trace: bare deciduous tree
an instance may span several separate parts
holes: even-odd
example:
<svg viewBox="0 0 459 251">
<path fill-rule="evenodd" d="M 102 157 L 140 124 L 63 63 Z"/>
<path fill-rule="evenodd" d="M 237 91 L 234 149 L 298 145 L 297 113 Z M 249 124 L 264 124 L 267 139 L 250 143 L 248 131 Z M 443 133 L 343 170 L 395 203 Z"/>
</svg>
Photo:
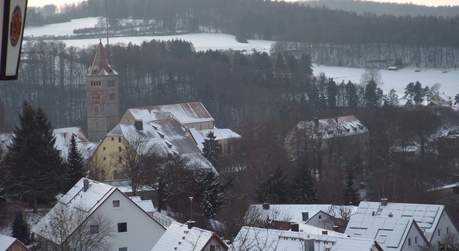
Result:
<svg viewBox="0 0 459 251">
<path fill-rule="evenodd" d="M 79 210 L 80 209 L 70 209 L 63 205 L 59 204 L 53 210 L 48 223 L 44 229 L 41 229 L 41 234 L 45 236 L 39 236 L 40 250 L 55 251 L 93 251 L 104 250 L 107 246 L 113 230 L 110 226 L 110 222 L 101 215 L 97 215 L 97 214 L 87 217 L 87 213 Z"/>
</svg>

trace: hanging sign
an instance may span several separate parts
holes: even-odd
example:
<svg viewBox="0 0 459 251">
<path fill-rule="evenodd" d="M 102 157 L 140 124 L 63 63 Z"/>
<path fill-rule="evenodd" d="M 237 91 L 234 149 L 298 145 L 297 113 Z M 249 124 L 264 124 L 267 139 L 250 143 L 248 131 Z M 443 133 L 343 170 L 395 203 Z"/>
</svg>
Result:
<svg viewBox="0 0 459 251">
<path fill-rule="evenodd" d="M 16 80 L 18 77 L 18 72 L 21 55 L 22 44 L 25 22 L 27 6 L 27 0 L 0 0 L 0 29 L 1 33 L 0 54 L 0 80 Z"/>
</svg>

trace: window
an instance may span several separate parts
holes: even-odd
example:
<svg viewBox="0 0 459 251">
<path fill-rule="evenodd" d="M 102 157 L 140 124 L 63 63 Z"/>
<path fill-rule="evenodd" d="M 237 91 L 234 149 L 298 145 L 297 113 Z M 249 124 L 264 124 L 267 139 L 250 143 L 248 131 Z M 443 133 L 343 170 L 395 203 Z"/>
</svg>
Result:
<svg viewBox="0 0 459 251">
<path fill-rule="evenodd" d="M 211 245 L 210 247 L 210 251 L 216 251 L 216 249 L 215 245 Z"/>
<path fill-rule="evenodd" d="M 441 232 L 439 228 L 437 232 L 438 234 L 439 237 L 441 234 Z"/>
<path fill-rule="evenodd" d="M 118 137 L 118 142 L 121 143 L 121 137 Z"/>
<path fill-rule="evenodd" d="M 99 233 L 99 226 L 97 225 L 90 225 L 90 232 L 91 234 L 95 234 Z"/>
<path fill-rule="evenodd" d="M 320 219 L 322 219 L 322 216 L 320 215 L 317 217 Z"/>
<path fill-rule="evenodd" d="M 408 246 L 411 246 L 411 238 L 408 238 Z"/>
<path fill-rule="evenodd" d="M 106 151 L 106 147 L 103 147 L 103 151 Z"/>
<path fill-rule="evenodd" d="M 119 163 L 122 163 L 123 160 L 122 157 L 119 157 Z"/>
<path fill-rule="evenodd" d="M 449 227 L 446 228 L 446 233 L 449 234 Z"/>
<path fill-rule="evenodd" d="M 113 200 L 112 205 L 113 203 L 113 207 L 120 207 L 120 201 L 118 200 Z"/>
<path fill-rule="evenodd" d="M 119 146 L 119 152 L 122 152 L 122 148 L 123 147 Z"/>
<path fill-rule="evenodd" d="M 104 162 L 106 159 L 106 157 L 103 157 Z"/>
<path fill-rule="evenodd" d="M 417 236 L 415 236 L 415 244 L 419 243 L 417 241 Z"/>
<path fill-rule="evenodd" d="M 114 141 L 114 137 L 111 137 L 111 140 Z"/>
<path fill-rule="evenodd" d="M 128 248 L 126 247 L 123 247 L 119 248 L 119 251 L 128 251 Z"/>
<path fill-rule="evenodd" d="M 119 223 L 117 224 L 118 228 L 118 232 L 127 232 L 127 223 Z"/>
</svg>

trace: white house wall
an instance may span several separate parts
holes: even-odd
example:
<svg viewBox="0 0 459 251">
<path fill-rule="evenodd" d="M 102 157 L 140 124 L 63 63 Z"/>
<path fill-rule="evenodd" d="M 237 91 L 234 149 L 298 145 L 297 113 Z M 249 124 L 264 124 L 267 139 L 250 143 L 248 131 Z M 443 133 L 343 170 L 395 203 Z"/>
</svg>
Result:
<svg viewBox="0 0 459 251">
<path fill-rule="evenodd" d="M 422 247 L 425 247 L 429 244 L 425 241 L 425 239 L 421 231 L 416 227 L 414 223 L 410 225 L 410 229 L 408 233 L 404 243 L 403 244 L 401 251 L 418 251 L 422 250 Z M 411 244 L 410 246 L 409 240 L 411 240 Z"/>
<path fill-rule="evenodd" d="M 127 251 L 150 251 L 158 241 L 165 231 L 165 229 L 152 219 L 144 212 L 136 206 L 133 202 L 128 199 L 117 190 L 96 210 L 92 217 L 102 217 L 109 222 L 112 227 L 112 235 L 109 241 L 111 245 L 108 250 L 118 250 L 122 247 L 127 247 Z M 117 231 L 117 224 L 127 222 L 127 232 L 119 233 Z M 113 207 L 113 200 L 120 200 L 120 207 Z"/>
<path fill-rule="evenodd" d="M 445 211 L 443 211 L 438 223 L 437 227 L 433 233 L 432 232 L 431 242 L 430 242 L 432 246 L 438 246 L 438 242 L 444 243 L 449 241 L 453 241 L 455 243 L 459 243 L 459 235 L 458 231 L 451 220 L 448 215 Z"/>
</svg>

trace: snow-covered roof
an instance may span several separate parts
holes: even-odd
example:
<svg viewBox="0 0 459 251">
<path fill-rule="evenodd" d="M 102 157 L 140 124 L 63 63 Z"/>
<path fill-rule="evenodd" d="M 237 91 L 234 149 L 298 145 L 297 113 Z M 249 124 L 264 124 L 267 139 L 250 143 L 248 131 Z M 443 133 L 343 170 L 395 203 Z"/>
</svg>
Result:
<svg viewBox="0 0 459 251">
<path fill-rule="evenodd" d="M 389 215 L 396 219 L 400 218 L 407 219 L 411 219 L 415 220 L 420 229 L 423 230 L 425 237 L 430 240 L 439 222 L 441 216 L 444 210 L 444 205 L 422 204 L 396 203 L 388 202 L 386 206 L 383 206 L 381 202 L 361 202 L 359 206 L 355 215 L 366 215 L 371 217 L 372 215 L 385 217 L 389 219 Z"/>
<path fill-rule="evenodd" d="M 350 239 L 339 239 L 333 246 L 331 250 L 332 251 L 370 251 L 374 249 L 372 248 L 376 246 L 379 248 L 378 244 L 373 240 L 367 239 L 348 238 Z"/>
<path fill-rule="evenodd" d="M 15 238 L 9 236 L 3 235 L 0 234 L 0 251 L 7 251 L 8 248 L 11 247 L 16 240 Z"/>
<path fill-rule="evenodd" d="M 178 154 L 184 158 L 189 168 L 195 168 L 215 170 L 211 163 L 206 158 L 202 156 L 201 152 L 191 138 L 186 135 L 186 129 L 173 118 L 147 122 L 143 122 L 142 130 L 138 130 L 134 124 L 119 124 L 107 134 L 109 136 L 114 135 L 124 137 L 135 149 L 140 154 L 145 154 L 151 152 L 164 156 Z"/>
<path fill-rule="evenodd" d="M 116 190 L 116 188 L 103 183 L 83 178 L 82 178 L 64 195 L 59 199 L 55 206 L 32 228 L 32 232 L 57 244 L 62 244 L 86 219 L 90 215 Z M 67 219 L 66 217 L 71 217 L 72 220 L 68 220 L 66 228 L 67 228 L 68 236 L 58 236 L 54 234 L 53 223 L 61 217 L 65 217 L 62 219 Z M 87 191 L 84 191 L 84 180 L 88 180 L 89 184 Z"/>
<path fill-rule="evenodd" d="M 175 222 L 171 224 L 163 235 L 153 248 L 152 251 L 202 251 L 207 244 L 215 234 L 210 231 L 194 227 L 189 229 L 187 225 Z"/>
<path fill-rule="evenodd" d="M 391 217 L 385 216 L 375 216 L 363 214 L 357 214 L 352 216 L 347 226 L 345 233 L 352 237 L 376 240 L 385 251 L 394 250 L 401 250 L 411 228 L 415 223 L 413 219 Z"/>
<path fill-rule="evenodd" d="M 211 129 L 198 130 L 193 128 L 190 128 L 190 132 L 196 143 L 199 149 L 202 151 L 203 147 L 203 145 L 209 133 L 212 132 L 216 138 L 217 141 L 224 140 L 236 139 L 240 139 L 242 137 L 241 136 L 230 129 L 221 129 L 217 128 Z"/>
<path fill-rule="evenodd" d="M 132 189 L 132 184 L 131 180 L 127 179 L 121 179 L 119 180 L 118 180 L 102 181 L 107 184 L 115 187 L 120 191 L 125 194 L 130 194 L 133 192 Z M 144 185 L 137 186 L 136 191 L 137 192 L 149 192 L 154 191 L 154 188 L 150 187 L 152 186 Z"/>
<path fill-rule="evenodd" d="M 311 235 L 315 235 L 317 236 L 324 235 L 324 233 L 326 233 L 325 235 L 331 236 L 334 237 L 346 238 L 349 236 L 346 234 L 342 233 L 325 229 L 323 228 L 317 227 L 303 223 L 299 223 L 299 232 Z"/>
<path fill-rule="evenodd" d="M 299 223 L 303 222 L 303 213 L 308 213 L 310 219 L 319 212 L 323 212 L 328 214 L 336 218 L 343 218 L 343 216 L 350 216 L 355 212 L 357 208 L 353 206 L 342 206 L 327 204 L 271 204 L 268 209 L 264 209 L 262 204 L 254 204 L 250 206 L 246 216 L 251 217 L 255 216 L 261 219 L 266 220 L 274 220 L 279 221 L 294 222 Z"/>
<path fill-rule="evenodd" d="M 161 113 L 170 113 L 178 121 L 183 125 L 195 123 L 209 122 L 213 122 L 214 120 L 213 118 L 205 107 L 201 102 L 189 102 L 191 103 L 186 103 L 163 105 L 155 106 L 148 108 L 150 112 Z"/>
<path fill-rule="evenodd" d="M 296 129 L 301 130 L 312 133 L 320 132 L 322 139 L 328 139 L 336 137 L 340 137 L 357 135 L 367 133 L 368 129 L 363 125 L 361 121 L 351 114 L 350 116 L 346 116 L 316 120 L 308 121 L 302 121 L 298 123 Z"/>
<path fill-rule="evenodd" d="M 344 235 L 342 236 L 337 236 L 321 234 L 311 234 L 304 232 L 298 232 L 283 230 L 260 228 L 243 226 L 235 238 L 230 249 L 234 251 L 243 250 L 283 251 L 285 250 L 294 251 L 303 251 L 305 247 L 304 246 L 306 240 L 312 240 L 325 243 L 334 243 L 340 239 L 345 239 L 350 238 Z"/>
<path fill-rule="evenodd" d="M 133 197 L 128 197 L 144 211 L 148 213 L 152 213 L 156 211 L 156 210 L 153 204 L 152 200 L 141 200 L 143 199 L 139 196 L 131 196 Z"/>
<path fill-rule="evenodd" d="M 93 153 L 97 147 L 97 144 L 89 141 L 86 137 L 82 129 L 78 127 L 70 127 L 68 128 L 63 128 L 55 129 L 53 132 L 56 139 L 55 146 L 56 149 L 59 150 L 62 159 L 66 160 L 68 156 L 69 149 L 71 144 L 71 139 L 74 134 L 76 141 L 78 149 L 84 159 L 88 159 Z"/>
<path fill-rule="evenodd" d="M 60 155 L 63 160 L 67 160 L 68 153 L 71 142 L 72 135 L 75 135 L 78 149 L 84 159 L 88 159 L 90 157 L 97 147 L 97 144 L 89 141 L 86 137 L 82 129 L 78 127 L 69 127 L 67 128 L 62 128 L 54 129 L 53 132 L 56 140 L 55 143 L 55 148 L 59 151 Z M 3 152 L 5 155 L 9 145 L 12 144 L 12 139 L 15 134 L 9 133 L 0 134 L 0 152 Z"/>
</svg>

